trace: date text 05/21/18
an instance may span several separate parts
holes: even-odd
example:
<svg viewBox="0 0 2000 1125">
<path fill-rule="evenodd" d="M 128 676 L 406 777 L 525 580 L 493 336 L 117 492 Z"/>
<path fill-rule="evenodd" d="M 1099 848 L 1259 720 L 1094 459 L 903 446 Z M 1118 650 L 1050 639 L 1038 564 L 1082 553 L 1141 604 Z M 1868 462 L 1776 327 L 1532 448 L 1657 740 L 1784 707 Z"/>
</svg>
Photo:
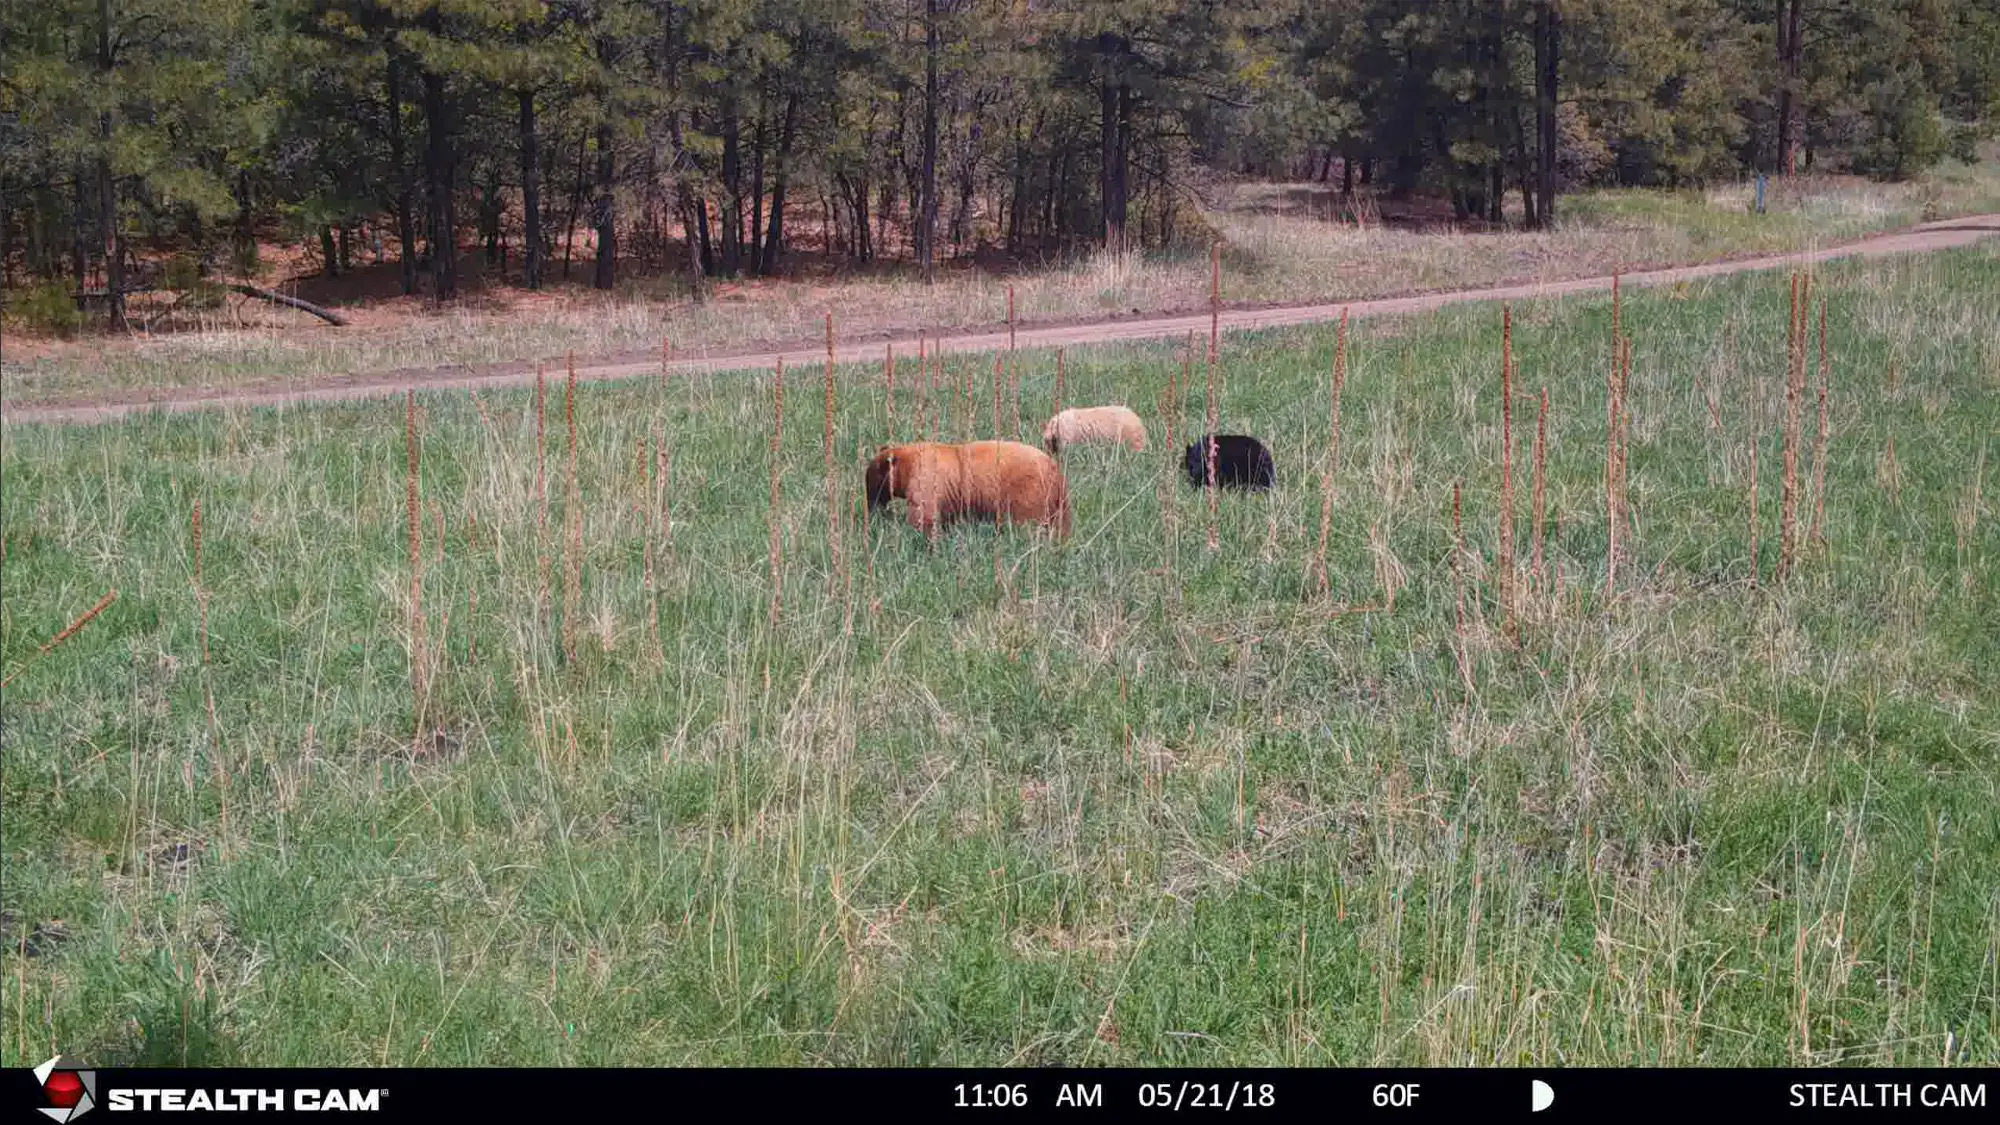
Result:
<svg viewBox="0 0 2000 1125">
<path fill-rule="evenodd" d="M 1268 1108 L 1277 1105 L 1276 1083 L 1243 1081 L 1227 1083 L 1182 1081 L 1141 1083 L 1135 1096 L 1139 1108 L 1175 1111 L 1186 1109 L 1222 1110 Z M 1031 1105 L 1027 1083 L 973 1083 L 955 1085 L 955 1108 L 1025 1108 Z M 1059 1107 L 1095 1107 L 1105 1105 L 1103 1083 L 1062 1083 L 1057 1090 L 1054 1103 Z"/>
</svg>

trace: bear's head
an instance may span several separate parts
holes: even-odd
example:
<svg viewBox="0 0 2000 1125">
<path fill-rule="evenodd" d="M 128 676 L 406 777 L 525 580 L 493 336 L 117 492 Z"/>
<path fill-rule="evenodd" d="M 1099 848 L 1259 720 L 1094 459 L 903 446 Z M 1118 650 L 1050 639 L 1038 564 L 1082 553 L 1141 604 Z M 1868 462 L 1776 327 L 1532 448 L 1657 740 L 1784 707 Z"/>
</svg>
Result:
<svg viewBox="0 0 2000 1125">
<path fill-rule="evenodd" d="M 906 497 L 907 482 L 897 470 L 897 462 L 903 458 L 903 448 L 898 446 L 883 446 L 868 465 L 865 475 L 865 489 L 868 506 L 878 509 L 887 505 L 891 499 Z"/>
<path fill-rule="evenodd" d="M 1208 469 L 1207 460 L 1212 439 L 1205 438 L 1187 446 L 1185 452 L 1185 469 L 1187 475 L 1195 485 L 1205 485 L 1208 480 Z"/>
</svg>

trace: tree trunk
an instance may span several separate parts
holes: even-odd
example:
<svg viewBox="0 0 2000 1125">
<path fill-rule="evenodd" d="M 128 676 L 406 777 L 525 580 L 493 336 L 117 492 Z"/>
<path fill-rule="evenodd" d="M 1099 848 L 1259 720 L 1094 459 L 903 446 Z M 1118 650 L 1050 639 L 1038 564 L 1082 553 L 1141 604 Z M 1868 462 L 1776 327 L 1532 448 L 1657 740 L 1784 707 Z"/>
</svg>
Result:
<svg viewBox="0 0 2000 1125">
<path fill-rule="evenodd" d="M 1129 229 L 1129 213 L 1132 196 L 1131 177 L 1131 153 L 1134 131 L 1132 124 L 1132 87 L 1125 78 L 1121 67 L 1117 104 L 1118 126 L 1118 148 L 1115 154 L 1116 215 L 1120 232 L 1118 247 L 1121 251 L 1128 249 L 1131 244 Z"/>
<path fill-rule="evenodd" d="M 1400 139 L 1401 144 L 1393 156 L 1388 173 L 1390 177 L 1390 197 L 1397 200 L 1407 199 L 1412 195 L 1421 180 L 1425 164 L 1422 139 L 1417 131 L 1419 124 L 1413 121 Z"/>
<path fill-rule="evenodd" d="M 116 182 L 107 156 L 100 156 L 97 165 L 99 193 L 99 221 L 104 236 L 106 278 L 108 293 L 107 307 L 111 328 L 123 328 L 126 322 L 124 282 L 124 248 L 119 234 L 117 215 Z M 100 141 L 108 146 L 110 141 L 110 113 L 100 114 Z"/>
<path fill-rule="evenodd" d="M 696 210 L 698 200 L 683 178 L 684 173 L 677 168 L 675 174 L 674 201 L 676 213 L 681 223 L 690 289 L 697 301 L 701 299 L 706 272 L 702 257 L 701 240 L 698 232 Z"/>
<path fill-rule="evenodd" d="M 741 187 L 741 161 L 738 120 L 733 105 L 726 114 L 723 126 L 723 141 L 722 170 L 724 195 L 722 219 L 722 273 L 733 278 L 740 272 L 742 262 L 743 214 Z"/>
<path fill-rule="evenodd" d="M 925 38 L 926 42 L 926 74 L 921 184 L 921 212 L 916 233 L 919 262 L 923 281 L 929 285 L 935 278 L 935 231 L 938 211 L 937 168 L 938 101 L 939 95 L 938 72 L 939 38 L 937 23 L 937 0 L 926 0 Z"/>
<path fill-rule="evenodd" d="M 876 201 L 871 245 L 881 245 L 889 240 L 889 228 L 899 201 L 897 191 L 898 177 L 893 174 L 885 174 L 873 194 Z"/>
<path fill-rule="evenodd" d="M 769 223 L 765 235 L 759 272 L 767 276 L 777 273 L 783 254 L 783 223 L 789 175 L 789 162 L 795 134 L 797 94 L 788 95 L 776 153 L 775 180 L 771 199 Z M 860 221 L 865 230 L 867 223 L 865 186 Z"/>
<path fill-rule="evenodd" d="M 1005 239 L 1009 256 L 1018 256 L 1021 252 L 1021 214 L 1029 193 L 1030 160 L 1028 150 L 1029 134 L 1025 133 L 1026 121 L 1017 119 L 1014 125 L 1015 151 Z"/>
<path fill-rule="evenodd" d="M 904 234 L 898 260 L 906 253 L 913 259 L 919 258 L 923 209 L 922 113 L 918 112 L 917 135 L 914 157 L 902 168 L 903 194 L 908 203 L 904 213 Z"/>
<path fill-rule="evenodd" d="M 1344 153 L 1341 158 L 1342 168 L 1342 195 L 1351 199 L 1354 193 L 1355 183 L 1355 162 L 1351 155 Z"/>
<path fill-rule="evenodd" d="M 1098 36 L 1100 75 L 1100 202 L 1103 241 L 1107 250 L 1116 255 L 1124 250 L 1127 209 L 1124 158 L 1125 146 L 1121 128 L 1124 115 L 1124 95 L 1122 65 L 1123 41 L 1108 31 Z"/>
<path fill-rule="evenodd" d="M 241 170 L 238 174 L 234 197 L 238 209 L 232 233 L 232 250 L 236 267 L 248 272 L 255 261 L 255 202 L 248 170 Z"/>
<path fill-rule="evenodd" d="M 596 173 L 597 193 L 592 205 L 593 223 L 597 236 L 597 249 L 593 286 L 601 290 L 608 290 L 614 287 L 617 243 L 614 175 L 615 163 L 612 125 L 606 120 L 598 125 L 596 135 L 598 149 Z"/>
<path fill-rule="evenodd" d="M 540 192 L 540 153 L 536 120 L 535 94 L 531 89 L 517 92 L 518 110 L 518 142 L 522 181 L 524 287 L 536 291 L 541 287 L 545 251 Z"/>
<path fill-rule="evenodd" d="M 392 162 L 395 167 L 396 184 L 395 217 L 400 247 L 399 262 L 402 294 L 411 296 L 416 290 L 416 247 L 413 186 L 402 126 L 402 100 L 400 88 L 400 58 L 392 48 L 388 56 L 386 82 L 388 130 Z"/>
<path fill-rule="evenodd" d="M 500 167 L 497 160 L 486 167 L 486 179 L 481 189 L 480 220 L 485 265 L 495 266 L 500 263 L 501 230 L 503 210 L 500 177 Z"/>
<path fill-rule="evenodd" d="M 699 252 L 704 271 L 711 276 L 717 275 L 716 257 L 709 208 L 705 195 L 696 196 L 695 203 L 700 248 Z"/>
<path fill-rule="evenodd" d="M 1506 51 L 1508 23 L 1505 5 L 1496 2 L 1490 6 L 1490 40 L 1488 51 L 1490 74 L 1488 86 L 1489 110 L 1487 124 L 1492 151 L 1487 202 L 1489 222 L 1496 224 L 1504 222 L 1506 123 L 1512 112 L 1512 84 Z"/>
<path fill-rule="evenodd" d="M 1513 169 L 1522 199 L 1524 222 L 1531 228 L 1538 226 L 1537 209 L 1533 186 L 1534 174 L 1527 150 L 1526 129 L 1521 117 L 1520 106 L 1516 105 L 1512 113 Z"/>
<path fill-rule="evenodd" d="M 322 271 L 323 275 L 329 278 L 335 277 L 339 274 L 338 259 L 332 227 L 327 224 L 321 224 L 318 232 L 321 254 L 323 262 Z"/>
<path fill-rule="evenodd" d="M 1066 150 L 1067 145 L 1051 145 L 1048 162 L 1045 188 L 1041 197 L 1042 204 L 1038 235 L 1044 246 L 1055 233 L 1057 220 L 1056 207 L 1056 193 L 1061 162 L 1061 153 Z"/>
<path fill-rule="evenodd" d="M 572 179 L 569 203 L 562 226 L 564 245 L 562 277 L 565 282 L 570 278 L 576 224 L 582 209 L 585 189 L 590 133 L 586 131 L 579 136 L 578 154 Z"/>
<path fill-rule="evenodd" d="M 875 247 L 870 219 L 869 200 L 873 194 L 872 181 L 863 173 L 856 177 L 852 208 L 863 251 L 863 262 L 873 261 Z"/>
<path fill-rule="evenodd" d="M 72 226 L 73 241 L 72 250 L 76 289 L 80 292 L 88 287 L 90 260 L 86 217 L 91 210 L 87 203 L 86 190 L 86 173 L 84 164 L 79 160 L 74 167 Z"/>
<path fill-rule="evenodd" d="M 681 114 L 677 111 L 671 115 L 670 131 L 673 148 L 676 201 L 683 225 L 688 279 L 692 299 L 699 303 L 705 296 L 705 279 L 709 264 L 709 254 L 705 203 L 692 188 L 692 159 L 685 148 L 685 138 Z"/>
<path fill-rule="evenodd" d="M 895 215 L 899 202 L 897 186 L 899 177 L 893 173 L 883 175 L 876 193 L 876 210 L 874 228 L 874 243 L 878 245 L 885 243 L 889 236 L 888 228 Z M 900 168 L 908 162 L 905 147 L 906 125 L 905 116 L 905 83 L 898 82 L 896 87 L 895 98 L 891 111 L 893 123 L 889 132 L 888 149 L 891 167 Z"/>
<path fill-rule="evenodd" d="M 866 229 L 856 230 L 850 238 L 843 233 L 853 223 L 855 194 L 851 178 L 847 172 L 841 171 L 834 174 L 831 197 L 826 201 L 833 224 L 834 238 L 845 246 L 848 257 L 856 264 L 865 261 L 860 250 Z"/>
<path fill-rule="evenodd" d="M 12 290 L 16 283 L 12 267 L 16 236 L 16 215 L 23 208 L 10 197 L 0 199 L 0 290 Z M 39 274 L 43 256 L 40 250 L 40 241 L 35 232 L 39 215 L 32 212 L 27 216 L 25 235 L 29 238 L 26 250 L 26 264 L 31 276 Z"/>
<path fill-rule="evenodd" d="M 444 77 L 427 69 L 422 74 L 426 123 L 426 167 L 429 211 L 427 244 L 429 248 L 432 302 L 439 303 L 455 299 L 457 292 L 453 174 L 453 156 L 449 133 L 448 107 Z"/>
<path fill-rule="evenodd" d="M 336 233 L 337 237 L 339 268 L 343 272 L 350 272 L 352 268 L 350 253 L 350 238 L 351 224 L 344 222 L 338 225 Z"/>
<path fill-rule="evenodd" d="M 664 267 L 666 255 L 666 245 L 670 238 L 667 229 L 670 224 L 663 201 L 659 161 L 659 143 L 649 128 L 644 138 L 640 182 L 643 186 L 643 200 L 638 228 L 641 232 L 632 251 L 642 273 L 649 274 Z"/>
<path fill-rule="evenodd" d="M 1535 50 L 1535 66 L 1537 77 L 1537 128 L 1539 144 L 1538 178 L 1535 225 L 1546 230 L 1554 225 L 1556 214 L 1558 143 L 1557 111 L 1559 88 L 1561 19 L 1554 0 L 1542 0 L 1536 12 Z"/>
<path fill-rule="evenodd" d="M 958 195 L 950 224 L 951 239 L 955 254 L 960 253 L 970 233 L 970 210 L 976 189 L 977 156 L 981 141 L 981 131 L 975 115 L 959 160 L 958 175 Z"/>
<path fill-rule="evenodd" d="M 1441 117 L 1431 116 L 1429 122 L 1433 146 L 1443 170 L 1443 179 L 1449 184 L 1455 220 L 1463 220 L 1468 213 L 1467 196 L 1464 170 L 1452 155 L 1444 121 Z M 1421 154 L 1421 142 L 1412 137 L 1412 148 Z M 1409 186 L 1414 189 L 1416 185 L 1413 180 Z"/>
<path fill-rule="evenodd" d="M 864 169 L 857 177 L 854 209 L 860 258 L 863 263 L 872 262 L 876 245 L 868 219 L 869 180 Z"/>
<path fill-rule="evenodd" d="M 337 326 L 345 326 L 348 322 L 345 318 L 318 305 L 268 290 L 258 286 L 235 282 L 229 286 L 232 291 L 272 303 L 304 311 Z"/>
<path fill-rule="evenodd" d="M 764 214 L 765 151 L 768 141 L 768 97 L 760 92 L 757 120 L 753 135 L 753 151 L 751 157 L 751 189 L 749 205 L 750 234 L 747 249 L 750 262 L 756 272 L 762 272 L 764 237 Z"/>
<path fill-rule="evenodd" d="M 1802 68 L 1802 15 L 1804 0 L 1779 0 L 1779 18 L 1777 32 L 1777 43 L 1781 76 L 1777 112 L 1778 173 L 1787 177 L 1795 175 L 1800 128 L 1803 119 L 1798 103 L 1800 75 Z"/>
<path fill-rule="evenodd" d="M 98 213 L 105 249 L 108 298 L 107 309 L 111 328 L 123 328 L 126 322 L 124 284 L 124 249 L 121 242 L 117 216 L 116 182 L 110 162 L 113 128 L 112 112 L 107 107 L 98 114 L 99 152 L 97 163 Z M 98 0 L 97 65 L 108 96 L 114 62 L 111 44 L 111 0 Z"/>
<path fill-rule="evenodd" d="M 1054 186 L 1049 203 L 1049 209 L 1053 222 L 1053 231 L 1058 240 L 1058 244 L 1066 249 L 1070 232 L 1070 183 L 1073 170 L 1073 161 L 1070 145 L 1060 146 L 1060 156 L 1059 161 L 1052 153 L 1052 160 L 1057 160 L 1056 168 L 1052 173 Z"/>
<path fill-rule="evenodd" d="M 677 206 L 683 227 L 687 280 L 691 297 L 697 304 L 706 298 L 706 269 L 704 259 L 703 240 L 697 232 L 696 212 L 701 202 L 687 185 L 681 184 L 676 187 Z"/>
</svg>

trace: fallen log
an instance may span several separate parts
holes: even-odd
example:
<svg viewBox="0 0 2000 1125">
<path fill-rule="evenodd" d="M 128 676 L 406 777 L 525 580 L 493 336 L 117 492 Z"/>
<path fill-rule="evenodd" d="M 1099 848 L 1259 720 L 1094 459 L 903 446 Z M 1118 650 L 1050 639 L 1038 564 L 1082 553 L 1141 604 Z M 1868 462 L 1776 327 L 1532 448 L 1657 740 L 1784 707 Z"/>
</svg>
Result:
<svg viewBox="0 0 2000 1125">
<path fill-rule="evenodd" d="M 311 314 L 337 326 L 343 326 L 349 323 L 344 317 L 318 305 L 256 286 L 242 283 L 233 283 L 228 286 L 232 291 L 272 303 L 297 309 Z"/>
</svg>

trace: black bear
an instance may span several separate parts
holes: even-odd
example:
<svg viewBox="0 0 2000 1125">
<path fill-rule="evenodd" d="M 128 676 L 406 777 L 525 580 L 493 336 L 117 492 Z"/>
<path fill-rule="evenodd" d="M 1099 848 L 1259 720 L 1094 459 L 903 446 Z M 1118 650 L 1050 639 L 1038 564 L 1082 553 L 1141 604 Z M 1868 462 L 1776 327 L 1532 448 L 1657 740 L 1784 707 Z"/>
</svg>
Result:
<svg viewBox="0 0 2000 1125">
<path fill-rule="evenodd" d="M 1191 482 L 1200 488 L 1208 486 L 1209 442 L 1215 443 L 1214 460 L 1218 486 L 1268 490 L 1275 485 L 1274 461 L 1268 449 L 1253 436 L 1222 434 L 1209 435 L 1187 447 L 1185 459 L 1186 473 Z"/>
</svg>

